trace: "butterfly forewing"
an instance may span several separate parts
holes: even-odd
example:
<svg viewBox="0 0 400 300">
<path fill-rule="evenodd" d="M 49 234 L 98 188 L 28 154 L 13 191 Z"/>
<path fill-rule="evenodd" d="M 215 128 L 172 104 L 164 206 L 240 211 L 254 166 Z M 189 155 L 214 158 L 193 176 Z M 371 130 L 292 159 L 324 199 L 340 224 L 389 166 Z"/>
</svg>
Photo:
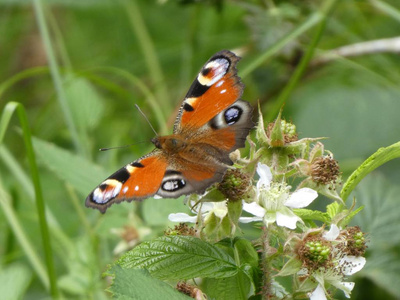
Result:
<svg viewBox="0 0 400 300">
<path fill-rule="evenodd" d="M 204 66 L 192 84 L 183 102 L 174 127 L 174 133 L 179 133 L 186 126 L 190 128 L 200 128 L 208 122 L 219 113 L 228 107 L 241 97 L 243 90 L 243 85 L 237 75 L 236 64 L 239 58 L 231 52 L 224 50 L 214 55 Z"/>
<path fill-rule="evenodd" d="M 153 153 L 142 158 L 123 167 L 101 183 L 86 199 L 86 206 L 96 208 L 103 212 L 111 205 L 125 200 L 129 201 L 145 199 L 154 195 L 157 191 L 162 182 L 168 163 L 165 157 L 158 151 L 153 151 Z"/>
</svg>

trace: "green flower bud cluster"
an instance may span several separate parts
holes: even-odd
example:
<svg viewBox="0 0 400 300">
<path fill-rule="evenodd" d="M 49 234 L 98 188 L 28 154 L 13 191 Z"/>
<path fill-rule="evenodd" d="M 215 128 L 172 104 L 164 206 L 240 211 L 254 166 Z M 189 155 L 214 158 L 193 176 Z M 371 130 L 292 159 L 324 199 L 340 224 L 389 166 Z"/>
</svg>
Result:
<svg viewBox="0 0 400 300">
<path fill-rule="evenodd" d="M 363 248 L 365 244 L 365 240 L 363 232 L 358 232 L 352 237 L 354 238 L 355 246 L 361 248 L 362 246 Z"/>
<path fill-rule="evenodd" d="M 330 248 L 326 245 L 322 245 L 319 241 L 310 241 L 305 244 L 306 247 L 308 247 L 309 252 L 307 256 L 310 260 L 317 262 L 322 262 L 326 261 L 329 257 L 330 252 Z"/>
<path fill-rule="evenodd" d="M 295 135 L 296 135 L 296 126 L 293 124 L 289 122 L 284 121 L 286 120 L 281 120 L 281 124 L 282 132 L 286 135 L 291 137 Z"/>
</svg>

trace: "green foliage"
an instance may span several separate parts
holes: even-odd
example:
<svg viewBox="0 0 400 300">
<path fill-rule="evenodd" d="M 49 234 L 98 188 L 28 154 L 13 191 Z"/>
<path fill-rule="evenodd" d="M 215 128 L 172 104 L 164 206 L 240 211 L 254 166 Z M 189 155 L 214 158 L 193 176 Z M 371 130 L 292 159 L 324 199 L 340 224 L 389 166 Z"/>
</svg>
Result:
<svg viewBox="0 0 400 300">
<path fill-rule="evenodd" d="M 31 271 L 25 266 L 17 263 L 9 265 L 7 268 L 0 270 L 0 279 L 2 283 L 0 286 L 0 293 L 3 300 L 9 300 L 22 299 L 29 285 L 32 276 Z"/>
<path fill-rule="evenodd" d="M 387 147 L 381 148 L 376 152 L 372 155 L 362 164 L 361 164 L 359 168 L 353 172 L 344 185 L 343 190 L 342 188 L 341 196 L 345 199 L 359 182 L 368 174 L 378 167 L 387 162 L 400 157 L 400 142 Z"/>
<path fill-rule="evenodd" d="M 191 298 L 180 293 L 164 282 L 153 278 L 146 270 L 136 269 L 126 269 L 122 268 L 115 264 L 111 269 L 107 271 L 107 275 L 112 276 L 114 279 L 109 291 L 113 294 L 113 298 L 123 300 L 131 299 L 142 300 L 149 299 L 149 295 L 155 299 L 167 299 L 165 300 L 173 299 L 182 300 Z"/>
<path fill-rule="evenodd" d="M 157 238 L 171 224 L 166 217 L 172 212 L 190 211 L 181 199 L 170 200 L 152 199 L 147 202 L 114 206 L 104 216 L 83 206 L 86 195 L 112 171 L 148 152 L 151 143 L 140 144 L 154 135 L 133 107 L 138 103 L 160 134 L 170 133 L 175 111 L 200 67 L 210 55 L 222 49 L 236 49 L 244 59 L 237 65 L 246 87 L 243 98 L 255 104 L 259 98 L 266 120 L 272 120 L 285 101 L 282 118 L 294 121 L 302 137 L 330 137 L 324 143 L 339 161 L 344 183 L 341 195 L 349 207 L 323 199 L 321 207 L 293 210 L 304 222 L 296 231 L 319 224 L 360 225 L 369 240 L 366 267 L 355 276 L 366 280 L 357 282 L 353 295 L 358 296 L 364 290 L 383 288 L 389 297 L 398 298 L 400 280 L 398 183 L 400 179 L 398 145 L 400 78 L 398 57 L 388 51 L 339 57 L 334 50 L 346 45 L 398 36 L 400 9 L 398 0 L 339 1 L 274 1 L 120 1 L 0 0 L 0 108 L 2 112 L 0 123 L 0 273 L 2 298 L 14 299 L 56 296 L 58 288 L 65 298 L 106 299 L 110 296 L 104 291 L 109 283 L 98 276 L 120 254 L 141 243 L 123 257 L 132 257 L 135 266 L 146 267 L 150 271 L 114 266 L 110 269 L 115 282 L 109 289 L 117 299 L 144 298 L 150 293 L 159 293 L 157 298 L 187 298 L 154 277 L 171 278 L 204 277 L 200 288 L 212 299 L 243 299 L 259 293 L 262 273 L 262 263 L 259 227 L 239 224 L 235 213 L 236 236 L 215 242 L 180 236 Z M 287 257 L 272 267 L 279 269 L 279 276 L 295 275 L 300 267 L 298 259 Z M 287 282 L 271 280 L 271 292 L 282 297 L 289 291 Z M 97 153 L 98 148 L 133 143 L 138 145 L 130 149 Z M 282 246 L 269 250 L 272 258 L 282 255 L 286 249 Z M 157 250 L 165 260 L 153 260 Z M 30 131 L 33 135 L 33 152 L 30 145 Z M 226 217 L 224 228 L 232 225 Z M 329 14 L 326 4 L 334 4 Z M 306 281 L 305 291 L 313 285 Z M 270 246 L 279 245 L 279 239 Z"/>
<path fill-rule="evenodd" d="M 183 280 L 198 277 L 204 277 L 219 278 L 230 277 L 236 274 L 239 270 L 239 266 L 236 265 L 234 259 L 219 248 L 197 238 L 188 236 L 164 236 L 148 242 L 144 242 L 120 258 L 118 264 L 125 268 L 145 268 L 154 276 L 161 279 L 167 279 L 169 278 Z"/>
<path fill-rule="evenodd" d="M 202 285 L 209 296 L 218 299 L 240 299 L 247 298 L 254 294 L 255 289 L 253 280 L 258 267 L 258 256 L 251 244 L 247 240 L 240 238 L 232 240 L 225 240 L 216 245 L 213 245 L 195 237 L 185 236 L 164 236 L 141 244 L 120 258 L 116 264 L 120 266 L 124 269 L 140 269 L 144 268 L 149 271 L 152 276 L 162 279 L 174 279 L 181 280 L 202 277 L 206 278 Z M 233 250 L 234 254 L 228 254 L 232 249 L 227 245 L 233 245 Z"/>
</svg>

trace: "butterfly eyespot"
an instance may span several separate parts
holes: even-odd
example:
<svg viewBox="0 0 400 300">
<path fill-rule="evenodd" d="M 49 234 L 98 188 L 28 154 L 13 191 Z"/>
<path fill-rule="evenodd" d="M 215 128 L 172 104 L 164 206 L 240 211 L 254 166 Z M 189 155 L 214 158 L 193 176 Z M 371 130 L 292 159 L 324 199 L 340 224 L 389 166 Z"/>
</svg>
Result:
<svg viewBox="0 0 400 300">
<path fill-rule="evenodd" d="M 173 180 L 169 180 L 165 181 L 162 185 L 162 189 L 167 192 L 174 192 L 183 188 L 186 186 L 186 183 L 184 179 L 171 179 Z"/>
<path fill-rule="evenodd" d="M 232 106 L 225 111 L 224 115 L 224 119 L 227 125 L 232 125 L 239 121 L 243 111 L 240 107 L 236 106 Z"/>
</svg>

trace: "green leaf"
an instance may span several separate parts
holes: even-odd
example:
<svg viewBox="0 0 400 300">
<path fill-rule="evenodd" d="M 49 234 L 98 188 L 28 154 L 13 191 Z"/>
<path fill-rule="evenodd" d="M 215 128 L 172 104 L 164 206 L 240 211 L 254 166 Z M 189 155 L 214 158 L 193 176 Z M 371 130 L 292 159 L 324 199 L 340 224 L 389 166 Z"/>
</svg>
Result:
<svg viewBox="0 0 400 300">
<path fill-rule="evenodd" d="M 372 155 L 367 159 L 352 173 L 343 186 L 341 193 L 341 198 L 345 201 L 351 192 L 367 174 L 371 173 L 375 169 L 380 166 L 389 161 L 400 157 L 400 141 L 388 147 L 381 148 Z"/>
<path fill-rule="evenodd" d="M 110 174 L 98 166 L 93 164 L 79 156 L 74 154 L 55 145 L 34 137 L 33 142 L 35 152 L 48 169 L 54 172 L 55 175 L 61 179 L 69 183 L 78 191 L 85 195 L 89 193 L 96 185 Z"/>
<path fill-rule="evenodd" d="M 22 299 L 25 292 L 31 280 L 32 276 L 31 272 L 25 265 L 15 263 L 5 268 L 0 271 L 0 291 L 1 299 L 6 300 Z"/>
<path fill-rule="evenodd" d="M 330 219 L 334 218 L 340 211 L 341 206 L 337 202 L 333 202 L 327 206 L 327 215 L 328 215 Z"/>
<path fill-rule="evenodd" d="M 66 262 L 68 272 L 59 278 L 58 285 L 64 291 L 71 295 L 78 296 L 78 295 L 83 296 L 87 295 L 87 292 L 95 287 L 100 288 L 101 282 L 92 274 L 97 274 L 101 272 L 98 268 L 96 257 L 91 254 L 93 247 L 91 244 L 91 240 L 84 237 L 79 238 L 81 239 L 75 239 L 74 249 L 64 258 L 65 264 Z"/>
<path fill-rule="evenodd" d="M 68 74 L 68 79 L 65 85 L 65 93 L 69 103 L 74 121 L 79 131 L 87 133 L 89 130 L 94 128 L 100 121 L 104 111 L 104 104 L 99 94 L 87 79 L 78 77 L 73 78 L 73 74 Z"/>
<path fill-rule="evenodd" d="M 197 277 L 204 277 L 219 278 L 230 277 L 237 274 L 239 268 L 231 256 L 216 246 L 191 236 L 164 236 L 150 241 L 144 242 L 130 251 L 118 260 L 117 264 L 125 268 L 145 268 L 154 276 L 161 279 L 189 279 Z"/>
<path fill-rule="evenodd" d="M 347 216 L 342 220 L 340 221 L 338 225 L 343 228 L 348 225 L 351 220 L 361 211 L 364 209 L 364 206 L 362 206 L 353 211 Z"/>
<path fill-rule="evenodd" d="M 237 237 L 236 236 L 234 243 L 234 248 L 239 257 L 240 265 L 247 264 L 254 268 L 258 267 L 259 262 L 258 259 L 258 255 L 251 242 L 243 238 Z"/>
<path fill-rule="evenodd" d="M 245 271 L 242 269 L 234 276 L 223 278 L 212 279 L 208 278 L 204 279 L 202 286 L 202 290 L 207 294 L 208 298 L 212 299 L 225 300 L 238 300 L 247 299 L 254 294 L 253 282 L 251 276 Z"/>
<path fill-rule="evenodd" d="M 272 280 L 271 285 L 271 292 L 276 298 L 281 299 L 286 299 L 286 298 L 289 294 L 283 286 L 278 282 L 274 280 Z"/>
<path fill-rule="evenodd" d="M 400 299 L 400 288 L 399 290 L 400 282 L 400 257 L 399 250 L 395 251 L 387 249 L 379 249 L 379 251 L 371 251 L 371 255 L 367 258 L 367 262 L 365 266 L 358 275 L 366 277 L 392 294 L 396 299 Z"/>
<path fill-rule="evenodd" d="M 297 216 L 298 215 L 301 219 L 306 220 L 317 220 L 326 223 L 330 221 L 330 219 L 327 213 L 324 213 L 320 211 L 316 211 L 307 209 L 293 209 L 293 210 Z"/>
<path fill-rule="evenodd" d="M 363 232 L 367 232 L 370 239 L 369 247 L 372 251 L 376 247 L 388 247 L 400 244 L 400 207 L 399 203 L 400 187 L 397 185 L 393 185 L 382 176 L 378 174 L 371 174 L 362 181 L 353 194 L 356 199 L 357 204 L 365 207 L 362 212 L 356 215 L 352 220 L 351 224 L 360 226 Z"/>
<path fill-rule="evenodd" d="M 296 273 L 300 270 L 302 266 L 302 262 L 298 259 L 294 257 L 291 257 L 286 263 L 277 275 L 278 276 L 285 276 L 292 275 Z"/>
<path fill-rule="evenodd" d="M 107 272 L 115 278 L 109 290 L 113 295 L 113 299 L 131 299 L 140 300 L 153 299 L 180 300 L 191 299 L 191 298 L 177 291 L 166 283 L 151 277 L 148 271 L 137 269 L 124 269 L 117 265 L 115 265 Z"/>
</svg>

